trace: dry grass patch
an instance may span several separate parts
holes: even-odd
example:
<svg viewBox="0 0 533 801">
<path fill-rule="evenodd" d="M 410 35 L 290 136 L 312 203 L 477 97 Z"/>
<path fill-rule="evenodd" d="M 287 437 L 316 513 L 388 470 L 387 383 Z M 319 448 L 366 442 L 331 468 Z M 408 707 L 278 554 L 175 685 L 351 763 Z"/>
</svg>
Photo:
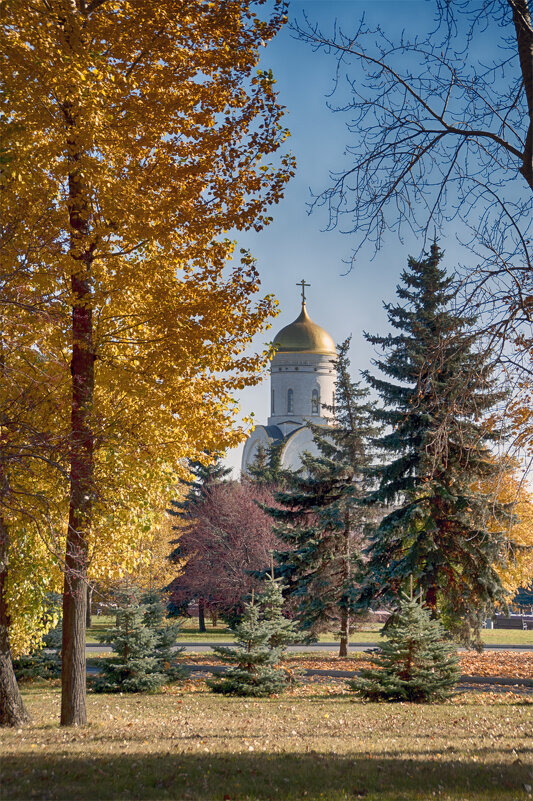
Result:
<svg viewBox="0 0 533 801">
<path fill-rule="evenodd" d="M 337 801 L 360 798 L 370 801 L 427 801 L 436 797 L 445 801 L 520 801 L 527 798 L 533 776 L 530 765 L 533 728 L 533 703 L 511 694 L 465 694 L 446 704 L 423 706 L 361 703 L 334 684 L 309 684 L 279 698 L 249 701 L 206 694 L 203 683 L 189 682 L 149 696 L 89 695 L 89 726 L 78 729 L 60 729 L 57 724 L 59 713 L 59 691 L 56 687 L 34 685 L 24 690 L 34 722 L 29 728 L 1 732 L 4 765 L 1 776 L 2 801 L 34 798 L 61 801 L 140 799 L 165 799 L 195 801 Z"/>
</svg>

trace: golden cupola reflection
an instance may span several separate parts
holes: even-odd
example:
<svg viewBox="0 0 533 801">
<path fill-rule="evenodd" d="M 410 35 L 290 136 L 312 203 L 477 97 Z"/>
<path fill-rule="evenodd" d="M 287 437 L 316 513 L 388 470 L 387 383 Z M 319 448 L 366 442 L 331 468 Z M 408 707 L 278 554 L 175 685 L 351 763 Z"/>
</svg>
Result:
<svg viewBox="0 0 533 801">
<path fill-rule="evenodd" d="M 284 327 L 274 338 L 274 344 L 277 353 L 292 352 L 300 352 L 336 355 L 336 348 L 333 340 L 326 330 L 312 321 L 307 313 L 305 301 L 299 316 L 294 322 Z"/>
</svg>

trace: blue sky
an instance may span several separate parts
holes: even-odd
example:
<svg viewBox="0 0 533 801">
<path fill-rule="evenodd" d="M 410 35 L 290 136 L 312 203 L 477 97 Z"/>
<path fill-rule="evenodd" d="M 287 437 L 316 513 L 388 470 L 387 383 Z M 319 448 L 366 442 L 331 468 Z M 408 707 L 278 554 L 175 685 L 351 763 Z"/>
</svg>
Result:
<svg viewBox="0 0 533 801">
<path fill-rule="evenodd" d="M 328 110 L 327 100 L 333 84 L 335 59 L 296 40 L 287 26 L 264 51 L 261 67 L 273 69 L 280 100 L 287 108 L 286 122 L 291 132 L 289 145 L 297 160 L 297 173 L 287 188 L 284 200 L 270 211 L 274 221 L 264 231 L 238 235 L 238 247 L 248 247 L 257 259 L 264 292 L 273 292 L 280 303 L 280 313 L 267 334 L 256 338 L 256 347 L 273 338 L 276 332 L 299 314 L 300 291 L 295 284 L 303 278 L 312 285 L 307 291 L 309 315 L 339 342 L 352 335 L 351 363 L 354 379 L 360 370 L 368 368 L 373 354 L 372 347 L 364 340 L 363 331 L 384 334 L 388 327 L 382 301 L 393 301 L 399 277 L 409 255 L 419 256 L 423 244 L 413 238 L 402 243 L 391 234 L 380 252 L 375 257 L 371 248 L 361 252 L 353 269 L 348 274 L 345 262 L 351 255 L 352 237 L 338 230 L 326 231 L 327 210 L 318 208 L 309 215 L 307 205 L 311 196 L 310 191 L 319 192 L 328 185 L 329 172 L 348 163 L 343 154 L 348 140 L 345 115 Z M 418 30 L 431 28 L 434 6 L 424 0 L 350 0 L 326 2 L 319 0 L 292 1 L 290 5 L 289 20 L 301 20 L 304 13 L 313 21 L 319 22 L 324 33 L 331 32 L 336 20 L 347 31 L 355 29 L 363 13 L 369 25 L 378 24 L 395 36 L 416 17 Z M 253 412 L 257 424 L 265 423 L 269 412 L 268 377 L 260 386 L 243 391 L 239 399 L 243 416 Z M 440 241 L 446 253 L 444 263 L 451 271 L 459 254 L 454 242 Z M 227 464 L 239 469 L 242 447 L 228 454 Z"/>
</svg>

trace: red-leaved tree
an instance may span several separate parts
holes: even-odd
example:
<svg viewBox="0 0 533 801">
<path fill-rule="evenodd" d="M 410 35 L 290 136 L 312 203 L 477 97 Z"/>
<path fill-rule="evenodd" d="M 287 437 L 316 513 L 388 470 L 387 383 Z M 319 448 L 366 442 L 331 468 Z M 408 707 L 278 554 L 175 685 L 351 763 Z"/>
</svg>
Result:
<svg viewBox="0 0 533 801">
<path fill-rule="evenodd" d="M 280 545 L 271 530 L 271 519 L 257 504 L 273 505 L 272 493 L 265 487 L 250 483 L 226 482 L 213 485 L 206 490 L 204 499 L 194 507 L 194 514 L 180 536 L 175 557 L 186 561 L 181 575 L 170 584 L 172 604 L 179 607 L 194 601 L 199 603 L 201 611 L 208 610 L 215 615 L 237 609 L 243 597 L 261 583 L 254 573 L 269 567 L 273 550 Z"/>
</svg>

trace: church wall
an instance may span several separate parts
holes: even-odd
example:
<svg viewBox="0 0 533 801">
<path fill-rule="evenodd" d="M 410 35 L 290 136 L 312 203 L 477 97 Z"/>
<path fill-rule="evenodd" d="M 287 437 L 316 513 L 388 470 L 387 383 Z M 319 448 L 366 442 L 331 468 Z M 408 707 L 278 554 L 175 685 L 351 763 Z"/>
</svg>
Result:
<svg viewBox="0 0 533 801">
<path fill-rule="evenodd" d="M 267 451 L 272 441 L 269 437 L 264 427 L 265 426 L 256 426 L 248 438 L 245 443 L 242 460 L 242 469 L 244 473 L 249 465 L 253 463 L 257 454 L 257 449 L 261 444 Z"/>
<path fill-rule="evenodd" d="M 304 451 L 308 451 L 314 456 L 319 456 L 320 454 L 309 428 L 305 427 L 299 429 L 288 437 L 285 446 L 282 459 L 283 467 L 290 470 L 295 471 L 302 467 L 301 455 Z"/>
<path fill-rule="evenodd" d="M 300 353 L 279 353 L 275 355 L 271 367 L 271 414 L 268 421 L 269 425 L 278 425 L 285 420 L 303 423 L 309 418 L 318 423 L 326 422 L 323 410 L 319 404 L 319 414 L 313 413 L 312 402 L 313 390 L 318 391 L 319 403 L 332 404 L 335 386 L 335 372 L 332 362 L 334 356 L 321 354 L 298 352 Z M 293 404 L 292 411 L 288 411 L 288 393 L 290 389 L 292 393 Z"/>
</svg>

